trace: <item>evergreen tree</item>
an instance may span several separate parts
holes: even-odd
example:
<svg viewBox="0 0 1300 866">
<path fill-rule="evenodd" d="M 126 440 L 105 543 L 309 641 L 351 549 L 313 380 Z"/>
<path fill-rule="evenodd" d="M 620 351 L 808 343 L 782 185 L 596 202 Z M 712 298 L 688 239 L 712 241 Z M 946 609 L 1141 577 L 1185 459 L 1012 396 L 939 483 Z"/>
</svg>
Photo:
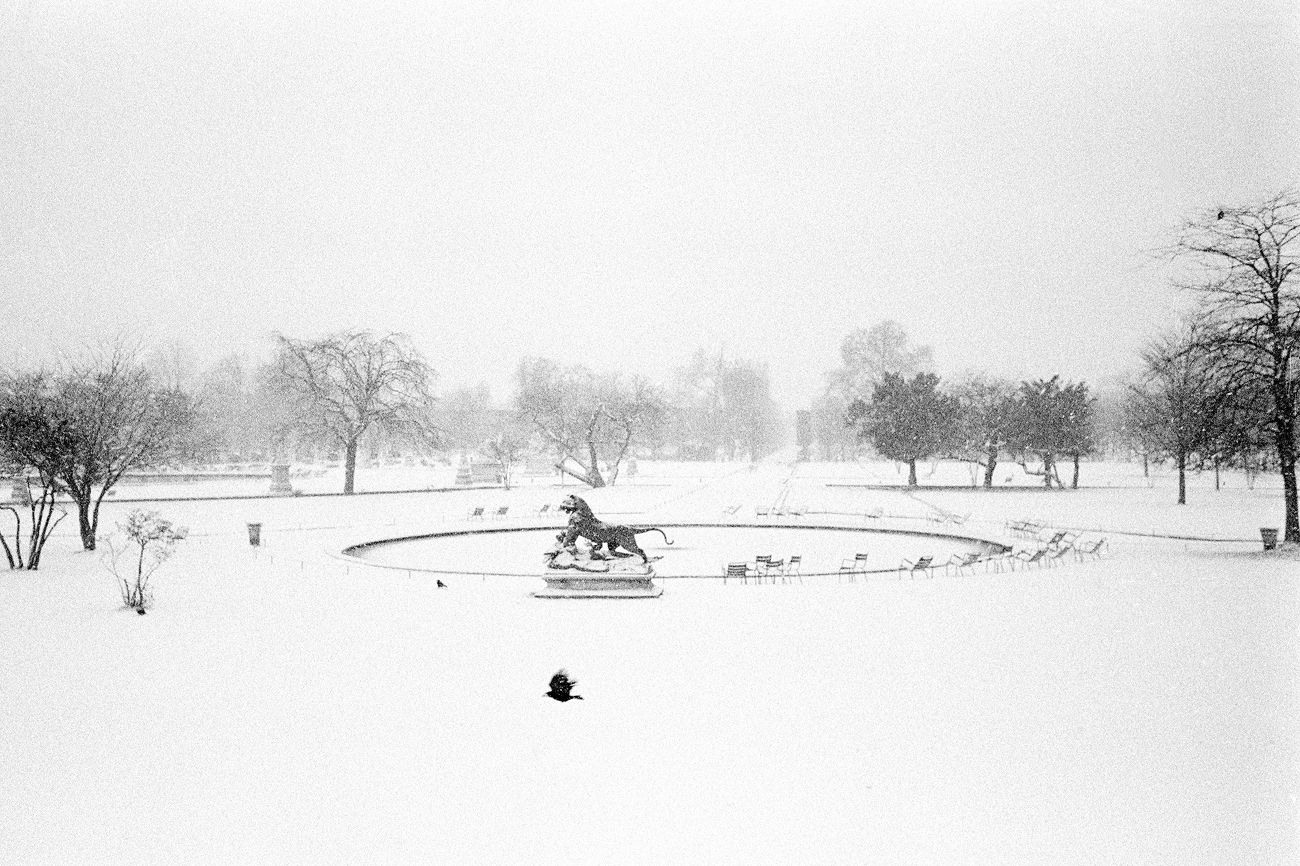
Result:
<svg viewBox="0 0 1300 866">
<path fill-rule="evenodd" d="M 870 441 L 883 456 L 909 464 L 908 487 L 917 486 L 916 461 L 951 450 L 955 446 L 960 409 L 957 399 L 938 391 L 939 379 L 935 374 L 921 373 L 909 380 L 893 373 L 886 373 L 874 390 L 870 403 L 858 400 L 851 405 L 848 413 L 849 423 L 857 428 L 859 437 Z"/>
</svg>

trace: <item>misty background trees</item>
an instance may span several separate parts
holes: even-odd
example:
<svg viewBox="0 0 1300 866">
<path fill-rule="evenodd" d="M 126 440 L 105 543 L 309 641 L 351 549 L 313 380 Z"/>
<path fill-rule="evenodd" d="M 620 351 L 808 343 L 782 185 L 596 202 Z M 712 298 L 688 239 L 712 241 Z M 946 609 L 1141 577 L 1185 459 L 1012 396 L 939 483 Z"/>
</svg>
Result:
<svg viewBox="0 0 1300 866">
<path fill-rule="evenodd" d="M 511 393 L 495 395 L 483 384 L 436 393 L 437 375 L 406 335 L 353 329 L 316 337 L 275 335 L 264 359 L 228 354 L 203 367 L 186 345 L 89 349 L 48 367 L 0 371 L 0 457 L 19 494 L 6 508 L 18 526 L 0 534 L 11 567 L 34 567 L 65 502 L 76 513 L 82 546 L 95 549 L 100 505 L 127 473 L 179 465 L 226 466 L 283 462 L 342 464 L 344 493 L 354 492 L 359 459 L 487 462 L 507 484 L 519 463 L 541 464 L 593 488 L 615 483 L 633 457 L 712 461 L 758 461 L 778 453 L 793 437 L 793 413 L 774 403 L 767 365 L 720 350 L 697 348 L 660 385 L 630 369 L 598 370 L 539 357 L 521 359 Z M 1178 269 L 1176 278 L 1194 304 L 1185 319 L 1149 340 L 1125 376 L 1099 389 L 1052 371 L 1018 381 L 972 370 L 944 379 L 934 371 L 934 351 L 891 320 L 852 329 L 840 340 L 838 366 L 826 372 L 823 390 L 807 396 L 812 459 L 847 460 L 873 456 L 898 461 L 915 487 L 918 461 L 948 459 L 971 465 L 971 486 L 994 487 L 1001 464 L 1012 463 L 1050 489 L 1079 487 L 1082 461 L 1093 455 L 1142 460 L 1144 475 L 1152 463 L 1170 461 L 1179 476 L 1177 502 L 1186 503 L 1188 473 L 1235 468 L 1252 481 L 1260 471 L 1277 471 L 1282 477 L 1287 541 L 1297 541 L 1295 424 L 1300 391 L 1294 360 L 1300 338 L 1300 292 L 1295 283 L 1300 197 L 1288 191 L 1249 205 L 1210 209 L 1185 221 L 1161 254 Z"/>
<path fill-rule="evenodd" d="M 433 370 L 404 335 L 349 330 L 310 341 L 276 335 L 278 352 L 270 377 L 270 387 L 283 396 L 283 404 L 290 409 L 290 416 L 278 425 L 282 436 L 288 437 L 300 430 L 335 443 L 344 453 L 344 493 L 354 493 L 357 453 L 363 437 L 371 430 L 416 438 L 435 435 L 431 418 Z"/>
</svg>

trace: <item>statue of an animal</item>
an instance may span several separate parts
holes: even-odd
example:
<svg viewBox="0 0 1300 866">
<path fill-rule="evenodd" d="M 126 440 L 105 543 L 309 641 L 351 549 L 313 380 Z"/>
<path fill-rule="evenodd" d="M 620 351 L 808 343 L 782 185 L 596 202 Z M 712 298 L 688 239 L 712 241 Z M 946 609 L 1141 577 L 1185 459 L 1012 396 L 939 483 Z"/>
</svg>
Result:
<svg viewBox="0 0 1300 866">
<path fill-rule="evenodd" d="M 579 536 L 593 542 L 593 553 L 598 552 L 602 545 L 607 545 L 609 554 L 617 555 L 617 548 L 621 547 L 631 554 L 638 555 L 648 564 L 649 558 L 636 542 L 636 534 L 657 530 L 669 545 L 674 544 L 662 530 L 656 527 L 638 527 L 607 523 L 597 519 L 588 504 L 580 496 L 568 495 L 558 508 L 570 515 L 567 529 L 557 537 L 565 549 L 571 552 L 576 550 L 576 541 Z"/>
</svg>

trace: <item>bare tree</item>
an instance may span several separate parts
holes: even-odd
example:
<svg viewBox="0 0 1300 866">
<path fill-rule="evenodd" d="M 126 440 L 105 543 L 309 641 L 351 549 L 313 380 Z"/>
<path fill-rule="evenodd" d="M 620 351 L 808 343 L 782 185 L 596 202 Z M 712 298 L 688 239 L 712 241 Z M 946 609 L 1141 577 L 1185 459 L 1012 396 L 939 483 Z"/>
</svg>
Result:
<svg viewBox="0 0 1300 866">
<path fill-rule="evenodd" d="M 1186 504 L 1186 472 L 1190 458 L 1203 455 L 1212 449 L 1230 394 L 1212 359 L 1199 349 L 1207 337 L 1203 324 L 1192 319 L 1178 330 L 1153 340 L 1142 352 L 1145 376 L 1129 386 L 1128 417 L 1140 440 L 1156 452 L 1173 458 L 1178 472 L 1178 504 Z"/>
<path fill-rule="evenodd" d="M 55 483 L 76 502 L 81 540 L 85 550 L 95 550 L 101 502 L 128 470 L 161 465 L 189 456 L 192 451 L 190 437 L 196 412 L 194 399 L 182 392 L 158 386 L 148 371 L 136 360 L 136 353 L 119 345 L 69 363 L 55 374 L 40 372 L 10 379 L 9 395 L 21 395 L 26 435 L 7 435 L 3 447 L 14 461 L 36 469 L 43 481 Z"/>
<path fill-rule="evenodd" d="M 933 371 L 933 354 L 930 346 L 914 346 L 901 326 L 893 320 L 885 320 L 869 328 L 859 328 L 844 337 L 840 349 L 843 366 L 828 375 L 830 389 L 837 392 L 847 403 L 856 399 L 869 400 L 875 387 L 883 383 L 886 374 L 894 374 L 910 380 L 920 373 Z"/>
<path fill-rule="evenodd" d="M 527 453 L 528 437 L 525 432 L 515 429 L 505 429 L 483 441 L 482 448 L 491 459 L 497 464 L 503 485 L 509 490 L 515 465 Z"/>
<path fill-rule="evenodd" d="M 21 482 L 24 495 L 20 501 L 0 504 L 0 511 L 8 511 L 14 519 L 13 541 L 12 546 L 0 530 L 0 544 L 10 569 L 38 570 L 44 548 L 55 527 L 66 517 L 66 512 L 54 503 L 58 486 L 57 482 L 43 483 L 39 497 L 32 496 L 29 482 L 24 477 Z M 27 530 L 28 547 L 25 554 L 22 543 L 23 534 L 23 517 L 19 506 L 26 506 L 28 519 Z"/>
<path fill-rule="evenodd" d="M 297 340 L 277 334 L 278 354 L 272 378 L 295 410 L 291 424 L 337 441 L 345 455 L 344 494 L 353 494 L 358 446 L 366 432 L 375 429 L 432 437 L 435 431 L 428 417 L 433 400 L 430 389 L 434 372 L 404 334 L 377 335 L 367 331 L 347 330 L 314 340 Z"/>
<path fill-rule="evenodd" d="M 562 369 L 549 359 L 526 358 L 520 363 L 517 373 L 516 409 L 521 419 L 560 454 L 559 469 L 595 489 L 616 481 L 622 461 L 632 447 L 648 440 L 665 419 L 667 413 L 665 401 L 657 389 L 639 376 L 626 383 L 616 374 L 597 375 L 580 366 Z M 611 475 L 607 480 L 600 469 L 603 461 Z"/>
<path fill-rule="evenodd" d="M 1300 389 L 1295 365 L 1300 343 L 1300 288 L 1293 276 L 1300 263 L 1300 190 L 1287 190 L 1255 204 L 1203 212 L 1185 221 L 1165 254 L 1191 267 L 1191 274 L 1179 283 L 1199 297 L 1203 319 L 1212 324 L 1202 347 L 1231 382 L 1258 395 L 1266 402 L 1257 405 L 1259 424 L 1272 435 L 1284 488 L 1284 540 L 1300 544 L 1300 511 L 1297 506 L 1296 449 L 1297 400 Z"/>
</svg>

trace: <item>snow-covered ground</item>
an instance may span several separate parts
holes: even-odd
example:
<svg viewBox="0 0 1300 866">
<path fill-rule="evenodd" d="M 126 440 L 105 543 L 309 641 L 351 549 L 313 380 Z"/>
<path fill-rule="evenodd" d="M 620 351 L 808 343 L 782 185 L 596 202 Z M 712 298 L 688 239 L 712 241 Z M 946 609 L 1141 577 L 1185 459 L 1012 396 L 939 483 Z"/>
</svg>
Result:
<svg viewBox="0 0 1300 866">
<path fill-rule="evenodd" d="M 0 863 L 887 863 L 1270 864 L 1298 862 L 1297 552 L 1260 550 L 1258 527 L 1280 525 L 1281 494 L 1271 478 L 1250 490 L 1239 476 L 1193 478 L 1188 507 L 1176 508 L 1168 474 L 1146 481 L 1128 465 L 1085 464 L 1081 491 L 878 490 L 896 476 L 893 464 L 641 465 L 639 474 L 598 492 L 531 482 L 516 489 L 158 503 L 193 533 L 155 579 L 156 607 L 144 618 L 124 610 L 97 556 L 76 550 L 74 526 L 63 524 L 39 573 L 6 573 L 0 616 Z M 352 564 L 335 556 L 346 544 L 462 525 L 472 507 L 511 507 L 501 525 L 542 525 L 532 512 L 577 491 L 601 514 L 636 523 L 758 521 L 757 510 L 798 504 L 828 519 L 925 530 L 937 514 L 965 516 L 962 533 L 1006 541 L 1005 521 L 1032 518 L 1108 537 L 1111 555 L 1054 569 L 903 580 L 737 586 L 674 580 L 657 601 L 546 601 L 529 598 L 527 579 L 450 578 L 441 590 L 425 575 Z M 542 696 L 551 673 L 566 666 L 586 700 L 561 705 Z M 964 467 L 940 467 L 932 480 L 947 484 L 970 483 Z M 262 522 L 265 546 L 248 547 L 245 523 Z M 106 504 L 106 529 L 131 506 Z M 423 477 L 394 487 L 438 486 Z"/>
</svg>

